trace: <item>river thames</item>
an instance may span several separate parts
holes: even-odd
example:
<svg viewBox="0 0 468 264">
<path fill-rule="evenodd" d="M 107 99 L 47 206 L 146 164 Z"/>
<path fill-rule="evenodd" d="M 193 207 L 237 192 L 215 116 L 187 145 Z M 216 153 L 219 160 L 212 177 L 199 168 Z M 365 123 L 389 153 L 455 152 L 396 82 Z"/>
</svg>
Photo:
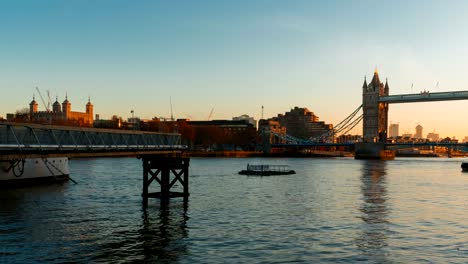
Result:
<svg viewBox="0 0 468 264">
<path fill-rule="evenodd" d="M 150 199 L 147 211 L 142 208 L 142 162 L 134 158 L 104 158 L 100 159 L 75 159 L 70 161 L 71 177 L 79 183 L 0 190 L 0 263 L 29 263 L 98 262 L 121 263 L 145 261 L 149 263 L 288 263 L 292 262 L 315 263 L 462 263 L 468 262 L 468 173 L 462 173 L 460 166 L 462 159 L 425 158 L 398 158 L 392 161 L 363 161 L 350 158 L 317 159 L 305 158 L 192 158 L 190 162 L 190 197 L 187 204 L 180 198 L 172 199 L 168 205 L 161 205 L 158 199 Z M 296 171 L 296 175 L 270 176 L 266 177 L 237 175 L 249 164 L 286 164 Z"/>
</svg>

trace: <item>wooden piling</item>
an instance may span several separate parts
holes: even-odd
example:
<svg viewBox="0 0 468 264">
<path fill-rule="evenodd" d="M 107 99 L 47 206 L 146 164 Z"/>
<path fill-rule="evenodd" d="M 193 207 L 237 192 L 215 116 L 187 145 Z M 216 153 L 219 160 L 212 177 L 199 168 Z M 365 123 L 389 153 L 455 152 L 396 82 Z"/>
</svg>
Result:
<svg viewBox="0 0 468 264">
<path fill-rule="evenodd" d="M 189 158 L 175 157 L 165 157 L 149 155 L 140 156 L 143 162 L 143 190 L 142 194 L 144 207 L 147 207 L 148 203 L 148 198 L 159 198 L 162 200 L 168 200 L 169 198 L 182 197 L 185 199 L 189 196 L 189 173 L 188 169 L 189 165 Z M 149 187 L 155 180 L 160 186 L 160 192 L 150 192 Z M 182 185 L 183 191 L 181 192 L 171 191 L 171 189 L 177 182 Z"/>
</svg>

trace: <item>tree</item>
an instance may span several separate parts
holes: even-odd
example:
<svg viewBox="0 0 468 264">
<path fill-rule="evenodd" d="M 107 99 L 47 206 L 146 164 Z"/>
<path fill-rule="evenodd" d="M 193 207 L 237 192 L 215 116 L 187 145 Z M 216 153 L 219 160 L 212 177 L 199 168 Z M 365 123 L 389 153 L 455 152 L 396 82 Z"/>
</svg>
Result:
<svg viewBox="0 0 468 264">
<path fill-rule="evenodd" d="M 29 114 L 30 112 L 29 108 L 24 108 L 16 110 L 16 115 L 20 115 Z"/>
</svg>

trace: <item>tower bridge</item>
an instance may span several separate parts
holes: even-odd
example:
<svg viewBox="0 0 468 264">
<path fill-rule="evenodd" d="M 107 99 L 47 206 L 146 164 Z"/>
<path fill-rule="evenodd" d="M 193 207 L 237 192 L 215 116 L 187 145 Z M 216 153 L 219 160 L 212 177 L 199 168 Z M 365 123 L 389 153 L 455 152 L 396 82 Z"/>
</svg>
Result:
<svg viewBox="0 0 468 264">
<path fill-rule="evenodd" d="M 427 102 L 461 100 L 468 100 L 468 91 L 432 92 L 426 91 L 415 94 L 411 94 L 389 95 L 389 86 L 387 80 L 386 80 L 384 85 L 380 80 L 377 70 L 376 70 L 372 79 L 369 84 L 364 80 L 362 97 L 363 95 L 363 102 L 362 106 L 363 110 L 363 134 L 364 142 L 386 142 L 387 136 L 389 104 Z"/>
<path fill-rule="evenodd" d="M 437 101 L 468 100 L 468 91 L 462 91 L 440 92 L 431 93 L 428 91 L 424 91 L 418 94 L 389 95 L 389 86 L 386 80 L 384 85 L 380 80 L 379 75 L 376 69 L 372 79 L 368 85 L 365 79 L 362 87 L 363 131 L 363 142 L 355 144 L 355 158 L 378 158 L 385 154 L 385 144 L 387 140 L 388 118 L 389 104 L 404 103 L 430 102 Z"/>
<path fill-rule="evenodd" d="M 407 103 L 462 100 L 468 100 L 468 91 L 428 92 L 430 91 L 424 91 L 420 93 L 392 95 L 389 94 L 389 85 L 387 79 L 383 84 L 376 69 L 372 79 L 368 84 L 365 78 L 362 88 L 362 105 L 360 106 L 341 122 L 336 125 L 333 130 L 334 134 L 327 134 L 306 140 L 292 137 L 288 135 L 275 135 L 282 144 L 273 144 L 272 147 L 306 148 L 324 146 L 336 147 L 337 146 L 354 146 L 355 154 L 356 158 L 370 159 L 383 158 L 387 155 L 391 156 L 391 146 L 399 145 L 400 143 L 387 143 L 388 113 L 390 104 Z M 362 120 L 363 127 L 363 142 L 355 143 L 342 143 L 338 144 L 331 142 L 327 142 L 325 138 L 331 138 L 340 133 L 345 134 Z M 467 149 L 467 144 L 441 143 L 426 143 L 421 145 L 441 146 L 445 146 L 453 148 L 462 148 Z M 361 116 L 356 113 L 362 108 L 363 112 Z"/>
</svg>

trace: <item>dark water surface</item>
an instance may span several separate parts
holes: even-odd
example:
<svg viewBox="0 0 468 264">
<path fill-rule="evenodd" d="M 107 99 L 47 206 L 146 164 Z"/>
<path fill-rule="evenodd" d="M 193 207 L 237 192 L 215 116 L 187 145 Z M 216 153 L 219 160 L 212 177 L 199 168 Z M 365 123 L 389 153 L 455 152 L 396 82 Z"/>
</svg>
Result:
<svg viewBox="0 0 468 264">
<path fill-rule="evenodd" d="M 192 158 L 190 165 L 190 197 L 187 205 L 180 199 L 174 199 L 166 206 L 161 206 L 158 199 L 152 199 L 146 212 L 142 207 L 142 162 L 134 158 L 104 158 L 70 160 L 72 178 L 79 183 L 0 190 L 0 263 L 89 262 L 125 263 L 146 261 L 150 263 L 288 263 L 292 262 L 321 263 L 468 263 L 468 173 L 461 173 L 461 159 L 397 159 L 393 161 L 357 161 L 353 159 L 256 159 Z M 268 164 L 287 164 L 297 171 L 296 175 L 262 177 L 237 175 L 238 171 L 245 168 L 247 163 Z"/>
</svg>

